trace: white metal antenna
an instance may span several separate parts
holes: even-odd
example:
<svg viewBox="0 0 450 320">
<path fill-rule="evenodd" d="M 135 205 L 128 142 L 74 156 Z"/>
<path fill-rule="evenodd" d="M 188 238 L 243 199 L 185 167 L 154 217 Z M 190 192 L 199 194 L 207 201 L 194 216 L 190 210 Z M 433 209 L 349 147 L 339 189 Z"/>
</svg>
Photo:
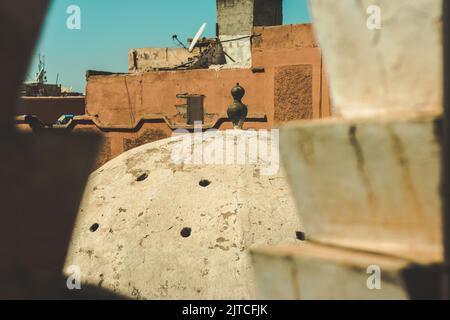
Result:
<svg viewBox="0 0 450 320">
<path fill-rule="evenodd" d="M 208 23 L 204 23 L 200 28 L 196 35 L 192 41 L 192 42 L 189 48 L 189 52 L 192 52 L 194 49 L 198 41 L 202 35 L 206 28 L 207 24 Z"/>
</svg>

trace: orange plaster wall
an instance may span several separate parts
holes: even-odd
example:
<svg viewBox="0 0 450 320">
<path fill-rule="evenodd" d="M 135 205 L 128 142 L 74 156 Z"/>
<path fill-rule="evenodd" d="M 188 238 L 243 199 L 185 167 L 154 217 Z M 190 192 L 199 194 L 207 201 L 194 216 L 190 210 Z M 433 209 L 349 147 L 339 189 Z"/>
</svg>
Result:
<svg viewBox="0 0 450 320">
<path fill-rule="evenodd" d="M 249 107 L 251 113 L 267 113 L 268 121 L 263 127 L 270 128 L 275 124 L 274 117 L 274 77 L 277 67 L 303 65 L 312 65 L 312 98 L 313 118 L 319 118 L 329 114 L 328 92 L 326 82 L 323 78 L 323 74 L 321 52 L 314 39 L 311 25 L 292 25 L 277 27 L 261 27 L 255 28 L 252 50 L 253 68 L 264 68 L 265 73 L 255 73 L 250 69 L 238 69 L 171 71 L 153 72 L 128 75 L 95 76 L 90 78 L 87 87 L 87 113 L 96 116 L 103 125 L 133 127 L 137 120 L 144 118 L 146 114 L 159 113 L 176 114 L 175 105 L 185 102 L 176 98 L 177 93 L 205 94 L 205 112 L 212 113 L 225 113 L 232 100 L 230 93 L 231 88 L 238 82 L 246 89 L 246 95 L 244 101 Z"/>
<path fill-rule="evenodd" d="M 175 105 L 186 103 L 181 99 L 177 99 L 175 95 L 184 93 L 197 94 L 202 94 L 206 96 L 204 103 L 205 113 L 225 113 L 228 107 L 232 102 L 231 89 L 238 81 L 247 91 L 244 101 L 249 107 L 251 112 L 265 112 L 270 110 L 270 106 L 265 99 L 264 84 L 265 78 L 264 74 L 253 73 L 250 69 L 231 69 L 229 70 L 200 70 L 155 72 L 132 75 L 118 75 L 103 77 L 91 77 L 88 82 L 87 93 L 88 98 L 86 109 L 88 114 L 97 116 L 101 123 L 105 125 L 117 125 L 125 127 L 129 127 L 148 114 L 157 113 L 176 114 Z"/>
<path fill-rule="evenodd" d="M 311 107 L 310 118 L 320 118 L 330 116 L 331 112 L 327 80 L 320 49 L 317 45 L 311 25 L 291 25 L 287 26 L 253 28 L 255 36 L 252 40 L 252 53 L 253 67 L 265 72 L 255 72 L 251 69 L 236 69 L 173 71 L 150 72 L 125 75 L 95 76 L 90 77 L 87 86 L 86 113 L 96 117 L 101 124 L 109 129 L 101 131 L 105 139 L 104 149 L 101 162 L 111 159 L 127 150 L 126 143 L 137 146 L 171 134 L 171 130 L 164 122 L 156 123 L 145 123 L 140 127 L 135 127 L 136 122 L 150 114 L 176 114 L 175 104 L 182 104 L 186 101 L 177 99 L 175 95 L 185 93 L 206 95 L 204 103 L 205 112 L 226 114 L 226 110 L 233 101 L 229 91 L 238 82 L 247 90 L 243 102 L 248 105 L 250 113 L 266 113 L 268 122 L 247 122 L 244 128 L 269 129 L 280 124 L 275 121 L 275 88 L 288 88 L 293 85 L 291 78 L 283 79 L 275 86 L 275 76 L 281 68 L 304 70 L 301 66 L 311 66 L 311 89 L 301 90 L 302 94 L 310 94 Z M 290 102 L 290 96 L 282 97 L 293 90 L 281 90 L 276 96 Z M 219 123 L 219 129 L 228 129 L 233 128 L 229 122 Z M 96 127 L 92 124 L 84 127 L 77 127 L 73 130 L 87 130 Z M 302 114 L 298 111 L 299 120 Z"/>
</svg>

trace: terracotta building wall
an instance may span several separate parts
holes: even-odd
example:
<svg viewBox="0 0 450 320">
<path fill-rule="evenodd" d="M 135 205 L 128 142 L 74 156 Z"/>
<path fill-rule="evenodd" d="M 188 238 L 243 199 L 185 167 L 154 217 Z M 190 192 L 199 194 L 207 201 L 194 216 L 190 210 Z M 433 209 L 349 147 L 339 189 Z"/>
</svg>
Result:
<svg viewBox="0 0 450 320">
<path fill-rule="evenodd" d="M 329 105 L 322 105 L 324 101 L 323 97 L 329 94 L 324 84 L 321 53 L 313 37 L 310 25 L 268 27 L 258 27 L 254 29 L 255 36 L 252 43 L 253 69 L 213 69 L 151 72 L 126 75 L 93 76 L 88 79 L 86 113 L 95 117 L 102 126 L 132 129 L 142 120 L 153 114 L 176 114 L 175 105 L 184 102 L 176 98 L 177 93 L 205 94 L 205 113 L 225 113 L 232 100 L 230 90 L 238 81 L 247 91 L 244 101 L 249 107 L 251 113 L 266 113 L 268 122 L 263 126 L 270 128 L 276 123 L 285 119 L 283 108 L 286 102 L 291 105 L 292 112 L 288 120 L 304 119 L 307 113 L 309 118 L 318 118 L 329 113 Z M 301 109 L 309 109 L 304 113 Z"/>
<path fill-rule="evenodd" d="M 272 27 L 255 27 L 252 48 L 253 68 L 265 67 L 267 75 L 267 85 L 271 95 L 269 99 L 273 102 L 274 119 L 275 123 L 303 119 L 314 119 L 331 116 L 331 109 L 326 71 L 323 62 L 321 51 L 315 38 L 312 24 L 301 24 Z"/>
<path fill-rule="evenodd" d="M 54 123 L 63 115 L 83 115 L 85 112 L 85 97 L 21 97 L 18 102 L 15 109 L 15 116 L 28 115 L 36 116 L 43 123 L 49 124 Z"/>
<path fill-rule="evenodd" d="M 268 96 L 265 87 L 266 74 L 258 73 L 253 73 L 251 69 L 232 69 L 228 70 L 199 70 L 164 72 L 153 72 L 140 74 L 102 77 L 90 77 L 87 88 L 87 101 L 86 110 L 87 114 L 94 116 L 98 119 L 99 125 L 107 127 L 118 126 L 122 128 L 132 129 L 136 127 L 141 120 L 145 120 L 154 114 L 161 114 L 176 115 L 175 105 L 184 103 L 182 99 L 177 99 L 176 95 L 184 93 L 205 95 L 204 106 L 206 113 L 226 114 L 228 106 L 232 103 L 231 89 L 238 81 L 247 91 L 244 101 L 249 107 L 251 113 L 259 112 L 271 114 L 270 101 L 266 100 Z"/>
<path fill-rule="evenodd" d="M 105 138 L 102 152 L 98 160 L 98 166 L 134 147 L 170 136 L 175 128 L 188 128 L 185 119 L 178 119 L 175 105 L 184 104 L 185 100 L 177 99 L 177 94 L 201 94 L 205 96 L 204 109 L 209 118 L 205 126 L 220 129 L 231 129 L 232 125 L 226 118 L 227 107 L 232 103 L 231 88 L 238 82 L 247 90 L 243 102 L 249 106 L 249 118 L 244 128 L 268 129 L 287 121 L 303 119 L 316 119 L 329 116 L 331 112 L 326 74 L 322 61 L 321 52 L 316 43 L 311 25 L 289 25 L 273 27 L 254 27 L 252 42 L 252 68 L 240 69 L 228 69 L 224 68 L 181 71 L 170 71 L 92 76 L 88 78 L 86 101 L 86 115 L 76 118 L 63 128 L 74 131 L 98 131 Z"/>
<path fill-rule="evenodd" d="M 234 69 L 174 71 L 155 72 L 124 75 L 96 76 L 89 78 L 87 89 L 87 98 L 86 113 L 94 117 L 100 127 L 112 132 L 105 133 L 110 150 L 108 158 L 114 157 L 127 150 L 127 146 L 137 146 L 171 134 L 171 130 L 161 121 L 152 123 L 147 120 L 158 114 L 172 115 L 176 114 L 175 105 L 184 103 L 175 96 L 180 93 L 201 94 L 205 95 L 205 112 L 226 115 L 226 111 L 232 100 L 230 93 L 231 88 L 238 82 L 247 90 L 243 102 L 248 105 L 250 114 L 264 114 L 268 119 L 264 121 L 248 121 L 244 128 L 271 128 L 280 123 L 293 120 L 322 118 L 331 115 L 327 81 L 321 55 L 311 25 L 290 25 L 273 27 L 255 27 L 252 42 L 253 69 Z M 227 121 L 219 121 L 214 127 L 221 129 L 229 129 L 232 125 Z M 120 128 L 123 132 L 113 132 Z"/>
</svg>

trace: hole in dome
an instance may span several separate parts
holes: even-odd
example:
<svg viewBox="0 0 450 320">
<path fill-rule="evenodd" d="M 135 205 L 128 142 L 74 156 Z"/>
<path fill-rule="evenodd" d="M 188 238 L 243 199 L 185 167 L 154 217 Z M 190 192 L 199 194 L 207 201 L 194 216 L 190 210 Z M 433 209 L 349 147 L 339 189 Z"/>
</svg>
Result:
<svg viewBox="0 0 450 320">
<path fill-rule="evenodd" d="M 96 232 L 99 228 L 100 227 L 98 223 L 94 223 L 90 228 L 89 230 L 92 232 Z"/>
<path fill-rule="evenodd" d="M 204 179 L 202 179 L 199 183 L 200 186 L 205 188 L 206 187 L 207 187 L 212 183 L 208 180 Z"/>
<path fill-rule="evenodd" d="M 143 173 L 143 174 L 139 176 L 136 180 L 137 182 L 141 182 L 147 179 L 148 178 L 148 174 L 147 173 Z"/>
<path fill-rule="evenodd" d="M 306 241 L 306 234 L 304 232 L 298 231 L 297 233 L 296 231 L 296 236 L 297 240 L 304 241 Z"/>
<path fill-rule="evenodd" d="M 191 236 L 192 232 L 192 229 L 187 227 L 185 228 L 183 228 L 180 233 L 183 238 L 187 238 Z"/>
</svg>

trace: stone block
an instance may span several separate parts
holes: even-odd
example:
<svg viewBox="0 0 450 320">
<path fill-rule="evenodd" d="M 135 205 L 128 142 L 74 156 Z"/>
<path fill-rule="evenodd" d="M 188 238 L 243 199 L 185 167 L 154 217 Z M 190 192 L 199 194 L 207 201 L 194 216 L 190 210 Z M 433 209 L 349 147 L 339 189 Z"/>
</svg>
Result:
<svg viewBox="0 0 450 320">
<path fill-rule="evenodd" d="M 259 299 L 280 300 L 388 300 L 429 299 L 438 297 L 439 288 L 436 267 L 417 265 L 407 260 L 394 257 L 308 243 L 303 245 L 291 246 L 281 246 L 261 248 L 252 251 L 252 261 L 254 266 Z"/>
<path fill-rule="evenodd" d="M 316 33 L 329 71 L 331 90 L 337 114 L 345 116 L 359 116 L 398 111 L 405 109 L 419 110 L 442 107 L 443 81 L 442 14 L 442 0 L 380 0 L 375 2 L 381 10 L 381 29 L 370 30 L 367 26 L 367 22 L 371 17 L 372 11 L 368 11 L 369 6 L 374 4 L 373 1 L 365 0 L 315 0 L 310 2 Z"/>
<path fill-rule="evenodd" d="M 395 119 L 386 117 L 370 120 L 359 121 L 336 119 L 295 123 L 286 126 L 281 132 L 281 153 L 297 205 L 299 214 L 308 238 L 326 244 L 390 254 L 422 262 L 438 262 L 442 260 L 441 203 L 439 194 L 440 174 L 440 142 L 441 132 L 439 116 L 432 114 L 423 114 Z"/>
</svg>

